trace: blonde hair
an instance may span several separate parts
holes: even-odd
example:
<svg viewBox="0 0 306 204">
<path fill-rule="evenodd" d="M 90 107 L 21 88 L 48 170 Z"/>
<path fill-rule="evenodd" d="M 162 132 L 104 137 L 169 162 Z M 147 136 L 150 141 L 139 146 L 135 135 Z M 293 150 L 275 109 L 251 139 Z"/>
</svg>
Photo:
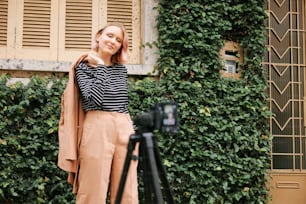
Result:
<svg viewBox="0 0 306 204">
<path fill-rule="evenodd" d="M 123 36 L 122 44 L 120 50 L 119 48 L 118 52 L 113 55 L 111 59 L 112 63 L 125 63 L 127 62 L 129 57 L 128 40 L 128 35 L 124 25 L 118 22 L 109 22 L 111 23 L 107 23 L 102 29 L 98 30 L 93 39 L 92 45 L 92 49 L 97 52 L 98 52 L 99 46 L 99 44 L 96 39 L 103 33 L 104 29 L 110 26 L 114 26 L 118 27 L 122 30 Z"/>
</svg>

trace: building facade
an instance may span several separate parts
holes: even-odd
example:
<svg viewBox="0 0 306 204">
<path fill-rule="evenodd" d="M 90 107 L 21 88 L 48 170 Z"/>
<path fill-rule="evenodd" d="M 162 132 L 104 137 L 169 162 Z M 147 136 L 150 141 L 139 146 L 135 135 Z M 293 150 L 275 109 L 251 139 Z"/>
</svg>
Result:
<svg viewBox="0 0 306 204">
<path fill-rule="evenodd" d="M 145 75 L 153 70 L 156 60 L 156 48 L 147 45 L 157 40 L 157 35 L 155 22 L 156 12 L 153 8 L 158 4 L 158 0 L 40 0 L 0 0 L 0 73 L 10 73 L 15 77 L 28 77 L 32 74 L 47 73 L 67 73 L 71 63 L 80 55 L 90 48 L 93 34 L 105 24 L 110 21 L 118 21 L 123 22 L 129 32 L 131 57 L 127 66 L 129 75 Z M 305 86 L 306 74 L 305 70 L 306 50 L 305 29 L 306 9 L 306 0 L 268 0 L 266 6 L 268 17 L 266 22 L 268 35 L 267 42 L 268 51 L 263 64 L 267 71 L 267 78 L 269 86 L 270 109 L 274 114 L 270 119 L 270 131 L 273 137 L 273 142 L 271 148 L 271 156 L 272 160 L 270 172 L 271 178 L 270 183 L 272 199 L 271 204 L 306 204 L 306 141 L 305 131 L 306 125 L 306 91 Z"/>
</svg>

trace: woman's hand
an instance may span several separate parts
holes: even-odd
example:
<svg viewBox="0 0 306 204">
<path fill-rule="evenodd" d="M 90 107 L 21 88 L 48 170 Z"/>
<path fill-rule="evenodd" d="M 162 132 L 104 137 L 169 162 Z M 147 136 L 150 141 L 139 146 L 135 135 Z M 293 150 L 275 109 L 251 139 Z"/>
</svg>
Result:
<svg viewBox="0 0 306 204">
<path fill-rule="evenodd" d="M 90 53 L 89 51 L 87 58 L 86 56 L 85 60 L 88 61 L 88 65 L 92 67 L 96 67 L 99 64 L 104 64 L 104 61 L 98 56 L 96 52 L 92 51 Z"/>
</svg>

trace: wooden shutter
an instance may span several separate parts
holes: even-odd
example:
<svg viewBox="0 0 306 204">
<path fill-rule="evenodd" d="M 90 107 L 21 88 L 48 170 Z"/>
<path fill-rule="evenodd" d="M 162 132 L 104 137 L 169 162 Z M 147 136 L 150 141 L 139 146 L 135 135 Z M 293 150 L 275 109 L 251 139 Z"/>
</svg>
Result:
<svg viewBox="0 0 306 204">
<path fill-rule="evenodd" d="M 15 47 L 15 55 L 11 57 L 18 59 L 41 60 L 45 60 L 52 61 L 56 60 L 57 56 L 57 49 L 56 42 L 58 37 L 57 32 L 57 24 L 58 18 L 56 17 L 58 14 L 58 5 L 57 0 L 16 0 L 16 4 L 12 4 L 15 8 L 14 7 L 15 16 L 17 16 L 15 24 L 15 34 L 14 38 L 15 42 L 14 49 Z"/>
<path fill-rule="evenodd" d="M 133 38 L 132 25 L 132 18 L 133 14 L 132 5 L 132 1 L 130 0 L 109 0 L 107 6 L 107 21 L 110 22 L 119 22 L 123 23 L 128 33 L 129 37 L 129 45 L 131 51 L 132 49 L 132 42 L 131 44 Z"/>
<path fill-rule="evenodd" d="M 128 33 L 129 37 L 129 46 L 131 54 L 130 62 L 128 63 L 139 63 L 140 59 L 139 60 L 140 50 L 140 21 L 139 23 L 140 17 L 140 5 L 139 1 L 131 0 L 108 0 L 107 3 L 107 22 L 113 22 L 115 21 L 123 23 Z"/>
<path fill-rule="evenodd" d="M 8 12 L 8 0 L 4 0 L 0 1 L 0 46 L 6 46 L 7 44 L 7 30 Z"/>
<path fill-rule="evenodd" d="M 23 30 L 23 36 L 22 47 L 41 47 L 50 48 L 50 25 L 51 17 L 50 19 L 51 7 L 51 1 L 41 0 L 24 0 L 24 7 Z"/>
<path fill-rule="evenodd" d="M 58 44 L 59 52 L 58 57 L 59 61 L 69 61 L 74 60 L 83 53 L 91 48 L 91 43 L 93 35 L 108 22 L 118 21 L 124 24 L 129 35 L 130 59 L 129 63 L 135 64 L 140 63 L 140 22 L 140 0 L 66 0 L 64 1 L 60 1 L 59 12 L 59 19 L 65 19 L 59 21 L 59 46 Z"/>
<path fill-rule="evenodd" d="M 65 41 L 65 49 L 73 49 L 80 50 L 84 49 L 88 50 L 91 46 L 92 26 L 92 1 L 84 0 L 66 0 L 66 18 Z"/>
<path fill-rule="evenodd" d="M 94 17 L 97 16 L 97 11 L 99 11 L 98 2 L 101 0 L 59 0 L 59 20 L 58 24 L 59 28 L 58 43 L 58 61 L 73 61 L 85 52 L 89 51 L 91 47 L 92 36 L 93 32 Z"/>
</svg>

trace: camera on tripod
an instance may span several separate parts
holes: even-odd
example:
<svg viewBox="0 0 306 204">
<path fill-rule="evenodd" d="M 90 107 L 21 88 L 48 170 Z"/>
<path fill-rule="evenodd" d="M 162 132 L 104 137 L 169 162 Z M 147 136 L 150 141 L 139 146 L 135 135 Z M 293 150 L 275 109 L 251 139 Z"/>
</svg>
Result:
<svg viewBox="0 0 306 204">
<path fill-rule="evenodd" d="M 170 102 L 168 103 L 160 103 L 156 104 L 148 111 L 140 115 L 137 115 L 134 120 L 134 124 L 135 124 L 137 128 L 136 131 L 141 132 L 147 131 L 151 132 L 154 130 L 158 130 L 162 132 L 163 133 L 177 133 L 179 129 L 178 112 L 178 106 L 176 102 Z"/>
<path fill-rule="evenodd" d="M 167 180 L 166 173 L 161 160 L 158 148 L 154 139 L 153 130 L 158 130 L 164 133 L 178 133 L 179 128 L 178 115 L 178 105 L 174 102 L 170 103 L 160 103 L 156 104 L 148 111 L 135 117 L 134 122 L 136 129 L 135 134 L 131 134 L 127 149 L 128 149 L 123 169 L 115 202 L 117 204 L 121 204 L 121 201 L 130 164 L 132 160 L 139 160 L 142 164 L 144 171 L 143 175 L 145 203 L 150 203 L 163 204 L 166 196 L 168 204 L 175 204 L 170 186 Z M 140 151 L 139 156 L 133 154 L 133 150 L 135 149 L 136 143 L 140 143 Z"/>
</svg>

